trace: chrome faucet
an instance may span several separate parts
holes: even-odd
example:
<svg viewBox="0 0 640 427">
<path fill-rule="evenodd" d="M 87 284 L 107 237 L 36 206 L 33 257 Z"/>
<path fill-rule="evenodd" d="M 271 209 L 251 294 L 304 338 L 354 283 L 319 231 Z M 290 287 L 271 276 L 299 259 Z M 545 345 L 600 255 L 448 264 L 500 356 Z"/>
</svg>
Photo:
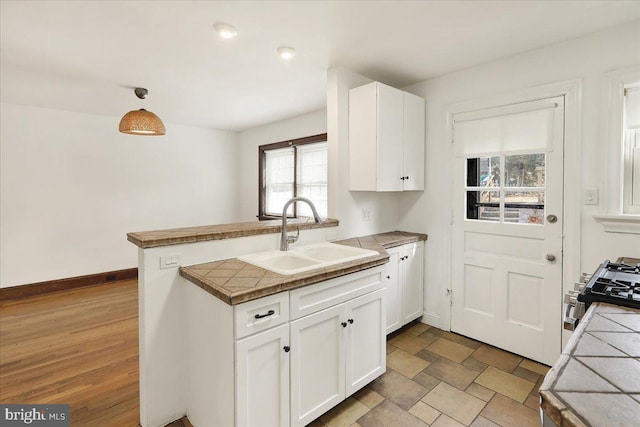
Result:
<svg viewBox="0 0 640 427">
<path fill-rule="evenodd" d="M 284 204 L 283 212 L 282 217 L 282 224 L 280 250 L 283 251 L 287 251 L 288 249 L 289 243 L 294 243 L 298 240 L 299 236 L 299 229 L 297 230 L 297 234 L 294 236 L 289 236 L 287 233 L 287 211 L 289 206 L 293 203 L 300 201 L 307 203 L 310 207 L 313 213 L 314 219 L 316 223 L 320 223 L 321 219 L 312 201 L 306 198 L 302 197 L 293 197 Z"/>
</svg>

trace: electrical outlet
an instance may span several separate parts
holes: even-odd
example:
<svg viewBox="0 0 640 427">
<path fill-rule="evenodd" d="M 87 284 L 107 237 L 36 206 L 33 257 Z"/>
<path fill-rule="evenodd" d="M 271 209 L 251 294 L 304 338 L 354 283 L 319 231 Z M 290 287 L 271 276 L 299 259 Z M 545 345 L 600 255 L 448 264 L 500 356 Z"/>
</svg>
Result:
<svg viewBox="0 0 640 427">
<path fill-rule="evenodd" d="M 362 208 L 362 220 L 365 221 L 370 221 L 371 215 L 371 213 L 369 209 L 367 208 Z"/>
<path fill-rule="evenodd" d="M 181 254 L 171 254 L 173 255 L 169 255 L 160 257 L 160 269 L 176 268 L 180 266 L 181 262 Z"/>
<path fill-rule="evenodd" d="M 587 205 L 598 205 L 599 203 L 598 193 L 598 189 L 586 189 L 588 190 L 584 190 L 584 204 Z"/>
</svg>

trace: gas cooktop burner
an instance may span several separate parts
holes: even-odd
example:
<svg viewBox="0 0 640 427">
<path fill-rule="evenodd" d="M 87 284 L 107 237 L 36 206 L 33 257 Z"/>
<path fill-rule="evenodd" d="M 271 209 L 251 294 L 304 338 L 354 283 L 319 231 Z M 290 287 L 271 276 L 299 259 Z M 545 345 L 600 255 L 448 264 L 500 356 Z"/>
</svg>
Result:
<svg viewBox="0 0 640 427">
<path fill-rule="evenodd" d="M 635 308 L 640 308 L 640 265 L 635 265 L 617 264 L 605 261 L 594 273 L 582 291 L 578 296 L 577 300 L 589 304 L 593 302 L 605 302 L 622 305 Z"/>
<path fill-rule="evenodd" d="M 640 263 L 633 265 L 618 263 L 612 263 L 607 260 L 599 266 L 597 270 L 591 275 L 583 274 L 580 279 L 575 285 L 574 290 L 569 290 L 565 297 L 564 329 L 573 330 L 593 302 L 602 302 L 640 309 Z M 570 315 L 573 309 L 573 316 Z"/>
<path fill-rule="evenodd" d="M 600 268 L 604 266 L 607 270 L 612 271 L 628 272 L 631 273 L 640 274 L 640 264 L 636 265 L 630 265 L 619 263 L 617 264 L 606 261 Z"/>
</svg>

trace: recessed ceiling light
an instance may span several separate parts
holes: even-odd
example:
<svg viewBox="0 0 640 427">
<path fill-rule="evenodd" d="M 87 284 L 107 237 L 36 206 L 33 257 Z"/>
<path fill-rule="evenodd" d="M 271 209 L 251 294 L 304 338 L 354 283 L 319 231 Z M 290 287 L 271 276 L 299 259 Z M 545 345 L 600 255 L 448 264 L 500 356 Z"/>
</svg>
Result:
<svg viewBox="0 0 640 427">
<path fill-rule="evenodd" d="M 222 38 L 226 39 L 230 39 L 235 37 L 238 33 L 236 29 L 232 26 L 228 24 L 215 24 L 214 27 L 215 29 Z"/>
<path fill-rule="evenodd" d="M 296 54 L 296 50 L 290 47 L 280 47 L 276 49 L 278 54 L 283 60 L 289 60 L 293 58 Z"/>
</svg>

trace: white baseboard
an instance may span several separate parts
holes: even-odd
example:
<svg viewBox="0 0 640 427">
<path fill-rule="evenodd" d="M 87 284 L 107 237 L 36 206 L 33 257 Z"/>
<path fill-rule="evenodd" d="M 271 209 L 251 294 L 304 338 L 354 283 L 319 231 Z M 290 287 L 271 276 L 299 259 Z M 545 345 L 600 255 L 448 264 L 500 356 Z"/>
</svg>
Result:
<svg viewBox="0 0 640 427">
<path fill-rule="evenodd" d="M 427 324 L 427 325 L 441 329 L 442 328 L 442 324 L 440 316 L 431 313 L 425 312 L 423 312 L 423 317 L 422 315 L 421 323 Z"/>
</svg>

